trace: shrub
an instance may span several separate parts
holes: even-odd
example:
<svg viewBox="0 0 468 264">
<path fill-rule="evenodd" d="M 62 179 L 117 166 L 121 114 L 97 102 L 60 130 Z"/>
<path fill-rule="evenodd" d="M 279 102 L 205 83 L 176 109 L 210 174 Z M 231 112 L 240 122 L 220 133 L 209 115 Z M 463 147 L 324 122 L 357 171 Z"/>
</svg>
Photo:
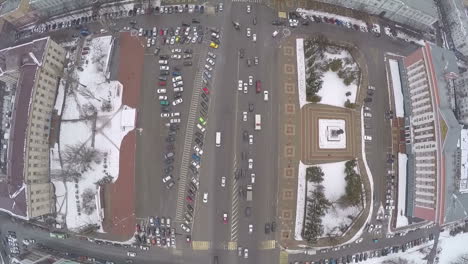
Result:
<svg viewBox="0 0 468 264">
<path fill-rule="evenodd" d="M 336 72 L 342 68 L 342 60 L 340 59 L 333 59 L 328 65 L 329 68 L 334 72 Z"/>
<path fill-rule="evenodd" d="M 306 170 L 306 175 L 307 181 L 313 182 L 316 183 L 322 183 L 324 174 L 321 168 L 316 166 L 312 166 L 314 167 L 308 167 Z"/>
</svg>

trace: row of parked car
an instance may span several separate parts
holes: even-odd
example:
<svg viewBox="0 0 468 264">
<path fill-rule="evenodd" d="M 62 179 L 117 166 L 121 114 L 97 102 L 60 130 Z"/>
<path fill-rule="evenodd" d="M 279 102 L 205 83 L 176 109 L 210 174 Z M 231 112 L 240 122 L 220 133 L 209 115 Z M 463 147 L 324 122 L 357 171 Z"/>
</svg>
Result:
<svg viewBox="0 0 468 264">
<path fill-rule="evenodd" d="M 135 236 L 138 243 L 142 244 L 140 247 L 144 250 L 149 250 L 148 246 L 169 247 L 176 248 L 175 228 L 171 227 L 171 218 L 167 217 L 155 217 L 149 217 L 148 222 L 144 222 L 136 225 Z"/>
<path fill-rule="evenodd" d="M 149 29 L 139 28 L 138 32 L 138 36 L 147 38 L 147 46 L 148 48 L 155 45 L 158 36 L 160 39 L 159 43 L 163 45 L 188 44 L 202 43 L 204 34 L 203 28 L 201 25 L 195 26 L 191 26 L 185 23 L 182 24 L 187 26 L 172 28 L 174 27 L 162 28 L 158 29 L 157 27 L 153 27 L 153 29 Z M 185 56 L 190 56 L 189 54 Z"/>
</svg>

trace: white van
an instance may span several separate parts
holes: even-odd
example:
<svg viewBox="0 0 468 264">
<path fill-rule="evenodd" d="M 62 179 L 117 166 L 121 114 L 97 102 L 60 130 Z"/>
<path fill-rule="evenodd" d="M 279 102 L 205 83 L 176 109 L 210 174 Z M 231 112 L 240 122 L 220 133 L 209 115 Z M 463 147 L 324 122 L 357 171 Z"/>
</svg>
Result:
<svg viewBox="0 0 468 264">
<path fill-rule="evenodd" d="M 268 91 L 264 91 L 264 101 L 268 101 L 269 99 L 269 95 Z"/>
<path fill-rule="evenodd" d="M 221 145 L 221 132 L 216 132 L 216 147 L 220 147 Z"/>
</svg>

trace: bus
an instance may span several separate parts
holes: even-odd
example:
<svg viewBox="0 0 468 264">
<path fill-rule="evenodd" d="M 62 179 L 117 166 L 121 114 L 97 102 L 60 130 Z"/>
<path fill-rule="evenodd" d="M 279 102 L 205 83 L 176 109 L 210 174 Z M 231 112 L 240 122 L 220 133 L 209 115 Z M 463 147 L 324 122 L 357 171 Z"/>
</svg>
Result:
<svg viewBox="0 0 468 264">
<path fill-rule="evenodd" d="M 255 117 L 255 130 L 261 130 L 261 116 L 260 114 L 256 114 Z"/>
<path fill-rule="evenodd" d="M 216 132 L 216 147 L 220 147 L 221 145 L 221 132 Z"/>
<path fill-rule="evenodd" d="M 50 232 L 50 237 L 55 238 L 61 239 L 65 239 L 69 237 L 69 235 L 65 233 L 57 232 Z"/>
</svg>

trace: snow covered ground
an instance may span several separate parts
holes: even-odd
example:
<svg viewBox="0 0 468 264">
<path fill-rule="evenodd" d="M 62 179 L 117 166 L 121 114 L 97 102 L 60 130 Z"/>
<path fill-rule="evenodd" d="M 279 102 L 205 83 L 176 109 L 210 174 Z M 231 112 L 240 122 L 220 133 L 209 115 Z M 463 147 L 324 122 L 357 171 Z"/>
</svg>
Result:
<svg viewBox="0 0 468 264">
<path fill-rule="evenodd" d="M 367 25 L 364 21 L 353 18 L 343 16 L 335 14 L 320 11 L 312 10 L 308 10 L 301 8 L 296 9 L 296 10 L 302 17 L 306 16 L 310 17 L 314 15 L 316 16 L 323 17 L 333 18 L 338 19 L 344 22 L 349 22 L 353 24 L 355 24 L 359 26 L 365 26 L 367 29 Z"/>
<path fill-rule="evenodd" d="M 122 85 L 117 81 L 108 81 L 105 77 L 105 69 L 111 46 L 111 36 L 106 36 L 93 39 L 88 42 L 90 51 L 83 66 L 83 71 L 77 71 L 75 78 L 77 83 L 71 88 L 65 99 L 65 106 L 62 116 L 60 132 L 60 151 L 62 155 L 67 146 L 81 145 L 96 149 L 102 153 L 102 158 L 100 162 L 91 162 L 91 169 L 81 173 L 81 177 L 77 184 L 73 182 L 64 182 L 59 179 L 53 181 L 56 188 L 58 221 L 66 221 L 67 227 L 72 230 L 81 228 L 89 224 L 100 224 L 103 216 L 101 213 L 98 192 L 98 187 L 96 183 L 104 178 L 110 178 L 112 182 L 117 179 L 119 171 L 119 153 L 121 141 L 126 134 L 135 128 L 126 120 L 126 127 L 121 126 L 123 114 L 128 120 L 128 112 L 133 113 L 133 125 L 135 112 L 129 107 L 122 105 Z M 82 194 L 85 189 L 91 189 L 95 195 L 96 210 L 89 215 L 83 213 Z M 58 146 L 51 150 L 51 169 L 60 170 L 60 164 L 58 160 Z M 96 110 L 96 115 L 92 114 Z"/>
<path fill-rule="evenodd" d="M 299 240 L 299 241 L 303 240 L 301 234 L 303 229 L 304 215 L 305 209 L 306 175 L 306 171 L 307 167 L 311 167 L 304 164 L 300 161 L 299 163 L 298 170 L 298 179 L 297 198 L 296 211 L 295 234 L 295 240 Z"/>
<path fill-rule="evenodd" d="M 408 218 L 404 215 L 406 210 L 406 189 L 407 177 L 406 173 L 407 167 L 407 161 L 408 159 L 406 154 L 398 153 L 398 166 L 399 164 L 398 173 L 398 196 L 397 213 L 396 228 L 408 225 Z"/>
<path fill-rule="evenodd" d="M 346 148 L 346 131 L 345 120 L 337 119 L 319 119 L 319 149 L 342 149 Z M 329 140 L 330 135 L 332 130 L 339 130 L 343 130 L 343 133 L 335 137 L 334 140 Z"/>
<path fill-rule="evenodd" d="M 301 108 L 306 104 L 308 103 L 306 99 L 306 93 L 305 68 L 304 47 L 304 39 L 300 38 L 302 39 L 296 39 L 296 48 L 297 64 L 298 86 L 298 91 L 300 107 Z"/>
<path fill-rule="evenodd" d="M 400 75 L 399 66 L 397 61 L 392 59 L 389 59 L 389 63 L 390 67 L 393 91 L 394 98 L 395 104 L 395 113 L 397 117 L 404 117 L 404 106 L 403 95 L 402 91 Z"/>
<path fill-rule="evenodd" d="M 341 207 L 338 201 L 345 193 L 346 182 L 345 179 L 345 165 L 346 161 L 331 163 L 317 165 L 322 169 L 324 175 L 324 179 L 322 183 L 325 196 L 332 204 L 325 216 L 322 219 L 322 223 L 324 227 L 324 236 L 329 233 L 335 236 L 339 236 L 344 233 L 338 228 L 342 227 L 344 231 L 352 222 L 350 218 L 355 218 L 362 209 L 359 207 Z M 309 193 L 315 188 L 313 183 L 307 183 L 308 187 Z"/>
<path fill-rule="evenodd" d="M 468 249 L 467 245 L 468 239 L 468 233 L 462 233 L 455 236 L 450 236 L 448 231 L 444 231 L 446 232 L 441 233 L 439 239 L 438 246 L 438 250 L 442 250 L 438 254 L 439 259 L 439 263 L 443 264 L 444 263 L 451 263 L 457 260 L 460 256 L 468 254 Z M 466 263 L 464 262 L 458 262 L 461 263 Z"/>
<path fill-rule="evenodd" d="M 421 244 L 415 247 L 407 249 L 405 252 L 399 251 L 398 253 L 390 254 L 386 256 L 378 258 L 369 259 L 359 263 L 368 264 L 372 264 L 393 263 L 397 263 L 416 264 L 427 263 L 427 260 L 425 259 L 432 248 L 434 243 L 434 240 L 426 242 L 428 243 Z M 450 262 L 438 262 L 446 264 Z"/>
<path fill-rule="evenodd" d="M 339 227 L 349 226 L 352 220 L 347 216 L 356 217 L 362 209 L 358 207 L 347 207 L 341 208 L 339 204 L 336 203 L 338 199 L 344 195 L 346 185 L 344 169 L 345 169 L 345 161 L 333 163 L 323 164 L 317 165 L 323 169 L 324 179 L 322 183 L 324 190 L 325 197 L 334 204 L 330 208 L 327 213 L 322 219 L 322 223 L 324 227 L 324 235 L 328 233 L 336 235 L 341 235 L 343 232 L 339 230 Z M 314 183 L 306 182 L 306 169 L 311 166 L 303 164 L 301 161 L 298 169 L 298 188 L 296 213 L 295 240 L 303 240 L 301 234 L 303 227 L 304 218 L 305 198 L 306 185 L 307 183 L 308 196 L 316 187 Z"/>
</svg>

